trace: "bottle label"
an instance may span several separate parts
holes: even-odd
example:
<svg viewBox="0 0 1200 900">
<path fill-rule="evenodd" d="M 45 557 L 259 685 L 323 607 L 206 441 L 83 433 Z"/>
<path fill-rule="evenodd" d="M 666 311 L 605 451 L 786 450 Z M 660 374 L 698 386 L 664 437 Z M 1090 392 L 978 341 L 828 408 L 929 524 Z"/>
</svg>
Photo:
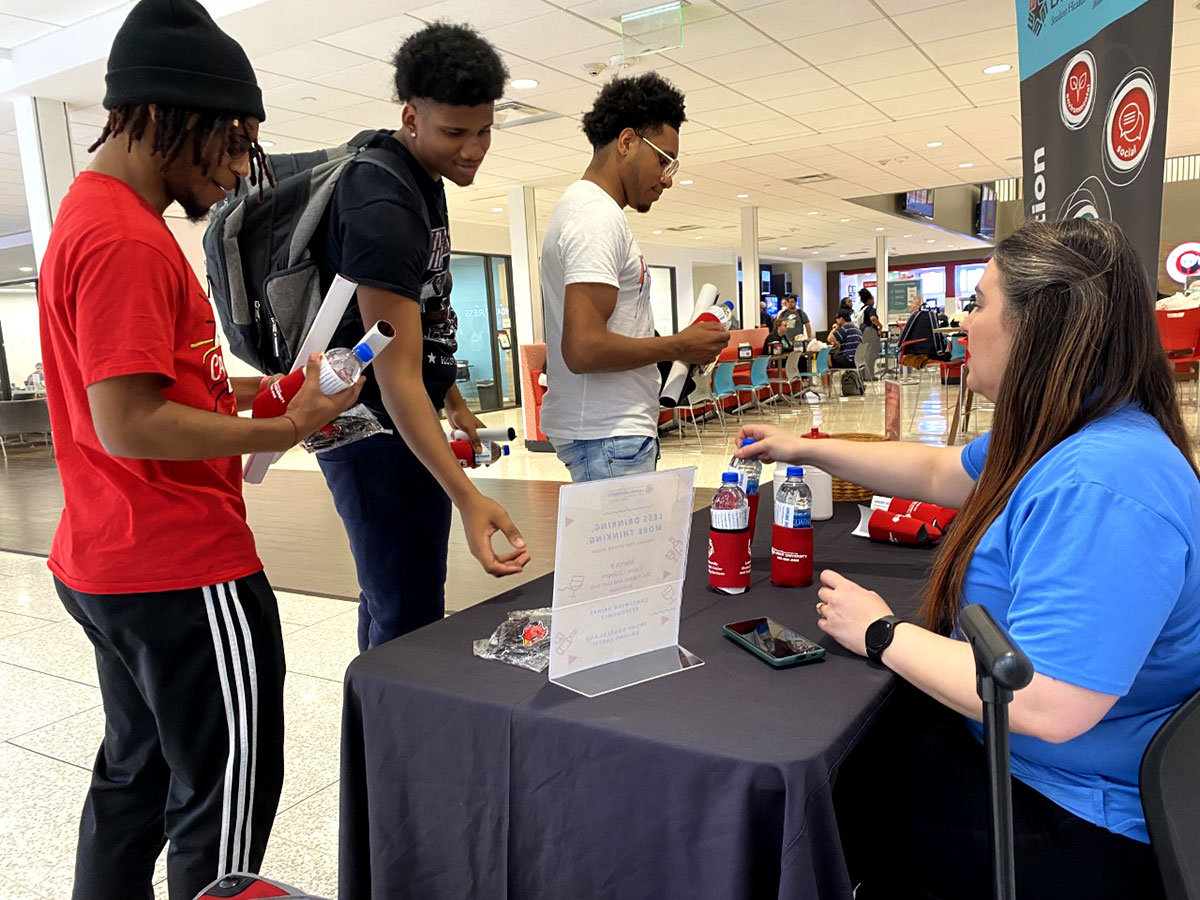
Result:
<svg viewBox="0 0 1200 900">
<path fill-rule="evenodd" d="M 755 494 L 759 493 L 759 484 L 760 476 L 745 469 L 738 469 L 738 484 L 747 495 Z"/>
<path fill-rule="evenodd" d="M 811 528 L 811 508 L 805 509 L 796 504 L 777 502 L 775 506 L 775 524 L 785 528 Z"/>
<path fill-rule="evenodd" d="M 711 512 L 712 520 L 712 529 L 720 531 L 739 531 L 746 530 L 749 525 L 749 511 L 748 506 L 741 506 L 734 509 L 719 509 L 713 508 Z"/>
<path fill-rule="evenodd" d="M 319 386 L 323 394 L 332 395 L 347 389 L 350 385 L 331 367 L 327 359 L 322 359 L 320 373 Z"/>
</svg>

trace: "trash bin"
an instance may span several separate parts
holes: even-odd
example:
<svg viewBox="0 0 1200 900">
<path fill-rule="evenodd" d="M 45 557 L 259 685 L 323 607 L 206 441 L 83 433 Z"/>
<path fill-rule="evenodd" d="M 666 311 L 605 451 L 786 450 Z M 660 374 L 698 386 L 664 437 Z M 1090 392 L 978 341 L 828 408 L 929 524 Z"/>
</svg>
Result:
<svg viewBox="0 0 1200 900">
<path fill-rule="evenodd" d="M 476 383 L 480 408 L 482 411 L 495 410 L 501 407 L 501 403 L 500 392 L 494 380 L 481 380 Z"/>
</svg>

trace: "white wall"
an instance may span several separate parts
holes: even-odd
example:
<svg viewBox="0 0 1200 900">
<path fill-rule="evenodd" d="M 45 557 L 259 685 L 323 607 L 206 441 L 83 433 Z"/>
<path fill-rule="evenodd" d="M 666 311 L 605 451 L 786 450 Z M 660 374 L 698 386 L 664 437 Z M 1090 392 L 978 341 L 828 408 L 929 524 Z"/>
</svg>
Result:
<svg viewBox="0 0 1200 900">
<path fill-rule="evenodd" d="M 11 383 L 23 388 L 26 377 L 34 371 L 36 363 L 41 361 L 36 293 L 32 287 L 0 288 L 0 325 L 3 329 L 4 345 Z"/>
<path fill-rule="evenodd" d="M 694 250 L 664 245 L 642 244 L 641 248 L 645 261 L 649 265 L 674 267 L 676 279 L 676 309 L 681 328 L 689 324 L 695 300 L 695 293 L 703 282 L 714 280 L 710 278 L 697 279 L 695 269 L 700 265 L 705 271 L 721 269 L 728 270 L 730 292 L 726 294 L 726 287 L 714 281 L 724 297 L 734 297 L 736 288 L 736 265 L 733 251 L 709 250 Z"/>
<path fill-rule="evenodd" d="M 715 265 L 704 263 L 693 263 L 692 270 L 694 286 L 697 291 L 705 283 L 712 283 L 718 290 L 721 300 L 733 300 L 736 304 L 737 290 L 737 271 L 736 260 L 723 265 Z"/>
<path fill-rule="evenodd" d="M 814 334 L 829 327 L 826 306 L 826 293 L 827 265 L 822 262 L 805 262 L 803 266 L 802 299 L 802 308 L 808 315 L 814 328 Z"/>
</svg>

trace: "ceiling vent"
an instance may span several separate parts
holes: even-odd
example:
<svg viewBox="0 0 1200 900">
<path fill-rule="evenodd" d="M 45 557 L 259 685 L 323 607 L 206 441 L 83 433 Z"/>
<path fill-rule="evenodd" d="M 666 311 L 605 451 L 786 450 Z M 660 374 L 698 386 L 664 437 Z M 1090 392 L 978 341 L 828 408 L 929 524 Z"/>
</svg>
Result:
<svg viewBox="0 0 1200 900">
<path fill-rule="evenodd" d="M 502 100 L 495 104 L 495 122 L 494 127 L 500 129 L 508 129 L 541 121 L 545 121 L 561 117 L 560 113 L 552 112 L 513 100 Z"/>
<path fill-rule="evenodd" d="M 816 173 L 810 175 L 800 176 L 784 179 L 785 182 L 800 186 L 823 182 L 834 180 L 834 176 L 828 173 Z"/>
<path fill-rule="evenodd" d="M 699 230 L 702 226 L 695 224 L 680 225 L 682 226 L 667 227 L 665 230 L 679 233 Z"/>
</svg>

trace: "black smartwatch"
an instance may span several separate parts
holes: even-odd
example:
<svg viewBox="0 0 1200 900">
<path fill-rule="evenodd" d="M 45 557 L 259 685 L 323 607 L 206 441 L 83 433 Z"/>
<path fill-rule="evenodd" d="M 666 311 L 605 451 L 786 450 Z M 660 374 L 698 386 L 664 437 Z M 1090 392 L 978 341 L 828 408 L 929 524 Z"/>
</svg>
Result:
<svg viewBox="0 0 1200 900">
<path fill-rule="evenodd" d="M 887 615 L 877 620 L 867 627 L 865 638 L 865 645 L 868 658 L 877 663 L 882 663 L 882 653 L 889 647 L 893 640 L 896 626 L 904 622 L 904 620 L 894 615 Z"/>
</svg>

